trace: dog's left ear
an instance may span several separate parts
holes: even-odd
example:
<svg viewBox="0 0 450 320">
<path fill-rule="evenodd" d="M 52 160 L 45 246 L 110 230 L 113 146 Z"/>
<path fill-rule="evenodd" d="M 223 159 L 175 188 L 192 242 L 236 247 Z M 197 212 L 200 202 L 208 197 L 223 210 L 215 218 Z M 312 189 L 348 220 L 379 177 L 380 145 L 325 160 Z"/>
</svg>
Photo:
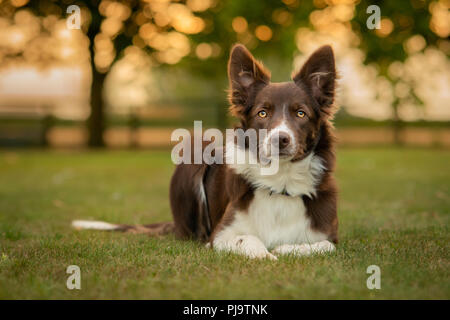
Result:
<svg viewBox="0 0 450 320">
<path fill-rule="evenodd" d="M 293 81 L 300 86 L 300 83 L 307 87 L 323 111 L 324 111 L 333 105 L 335 88 L 336 75 L 334 54 L 332 49 L 329 45 L 325 45 L 316 50 L 309 58 L 298 73 L 293 76 Z"/>
<path fill-rule="evenodd" d="M 253 103 L 253 100 L 257 92 L 270 82 L 270 73 L 264 68 L 262 64 L 258 62 L 246 48 L 246 47 L 240 44 L 236 44 L 231 51 L 228 66 L 228 73 L 230 90 L 229 93 L 229 100 L 231 105 L 230 109 L 232 114 L 240 118 L 243 118 L 244 114 L 250 109 Z"/>
</svg>

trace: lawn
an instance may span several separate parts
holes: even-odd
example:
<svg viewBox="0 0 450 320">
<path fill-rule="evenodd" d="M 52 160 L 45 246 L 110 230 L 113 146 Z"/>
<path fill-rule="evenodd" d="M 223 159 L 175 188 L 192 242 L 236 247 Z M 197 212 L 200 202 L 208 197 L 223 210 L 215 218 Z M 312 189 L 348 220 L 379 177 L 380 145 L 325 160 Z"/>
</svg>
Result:
<svg viewBox="0 0 450 320">
<path fill-rule="evenodd" d="M 168 151 L 121 151 L 87 152 L 37 151 L 4 151 L 0 153 L 0 299 L 7 299 L 120 299 L 329 299 L 392 299 L 432 298 L 450 299 L 450 253 L 449 249 L 450 187 L 450 152 L 436 149 L 374 148 L 370 149 L 341 149 L 338 153 L 337 177 L 341 191 L 339 201 L 340 243 L 335 253 L 302 258 L 282 257 L 278 261 L 254 260 L 231 254 L 213 252 L 194 242 L 180 242 L 170 236 L 160 239 L 152 239 L 147 236 L 93 231 L 73 231 L 69 223 L 74 219 L 92 219 L 123 223 L 149 223 L 170 219 L 168 185 L 173 168 Z M 378 265 L 381 270 L 381 290 L 369 290 L 366 285 L 368 265 Z M 68 290 L 66 268 L 70 265 L 78 265 L 81 270 L 81 290 Z"/>
</svg>

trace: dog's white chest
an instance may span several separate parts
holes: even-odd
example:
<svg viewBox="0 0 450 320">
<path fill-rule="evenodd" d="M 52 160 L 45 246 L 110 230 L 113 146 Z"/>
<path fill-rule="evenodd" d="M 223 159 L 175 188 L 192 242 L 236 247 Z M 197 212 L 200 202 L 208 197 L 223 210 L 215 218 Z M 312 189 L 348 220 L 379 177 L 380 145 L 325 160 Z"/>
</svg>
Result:
<svg viewBox="0 0 450 320">
<path fill-rule="evenodd" d="M 311 228 L 311 221 L 307 214 L 301 195 L 313 196 L 316 192 L 315 187 L 324 169 L 321 159 L 313 154 L 301 161 L 293 163 L 289 162 L 280 165 L 278 172 L 274 175 L 265 176 L 261 175 L 258 165 L 235 165 L 231 166 L 236 172 L 244 177 L 255 187 L 254 196 L 245 212 L 235 212 L 233 222 L 222 230 L 216 237 L 215 243 L 230 243 L 236 236 L 249 235 L 257 237 L 269 249 L 279 245 L 313 243 L 328 239 L 326 235 Z M 287 196 L 275 193 L 271 195 L 269 189 L 278 192 L 287 191 L 291 196 Z M 237 152 L 244 152 L 238 148 Z"/>
<path fill-rule="evenodd" d="M 325 235 L 319 232 L 312 230 L 310 220 L 306 214 L 306 209 L 301 197 L 293 197 L 276 194 L 270 195 L 268 190 L 256 190 L 255 195 L 248 208 L 247 212 L 238 212 L 233 223 L 228 227 L 239 234 L 248 234 L 256 236 L 264 243 L 267 248 L 272 248 L 278 245 L 285 244 L 291 244 L 312 243 L 326 239 Z"/>
</svg>

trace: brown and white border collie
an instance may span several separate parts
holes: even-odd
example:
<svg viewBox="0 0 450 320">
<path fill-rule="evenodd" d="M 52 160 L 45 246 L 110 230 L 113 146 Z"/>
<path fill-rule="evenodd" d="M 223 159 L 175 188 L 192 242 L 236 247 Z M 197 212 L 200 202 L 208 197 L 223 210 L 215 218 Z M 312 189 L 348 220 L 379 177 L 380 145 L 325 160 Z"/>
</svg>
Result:
<svg viewBox="0 0 450 320">
<path fill-rule="evenodd" d="M 277 173 L 272 175 L 261 175 L 260 165 L 227 163 L 223 164 L 181 164 L 177 166 L 172 178 L 170 188 L 170 201 L 174 222 L 140 226 L 118 225 L 95 221 L 74 221 L 73 226 L 80 229 L 94 229 L 113 230 L 160 235 L 172 232 L 180 239 L 198 239 L 217 250 L 231 251 L 252 258 L 265 258 L 276 259 L 277 255 L 287 254 L 300 255 L 333 251 L 338 240 L 337 189 L 333 174 L 335 160 L 333 127 L 330 121 L 335 111 L 334 98 L 336 75 L 334 56 L 331 46 L 323 46 L 312 54 L 299 72 L 293 74 L 292 82 L 271 83 L 269 73 L 251 54 L 243 45 L 238 44 L 232 48 L 228 65 L 230 111 L 239 121 L 239 129 L 267 129 L 268 138 L 258 142 L 258 146 L 265 147 L 276 137 L 279 150 L 279 167 Z M 225 159 L 230 152 L 247 152 L 232 141 L 225 144 Z"/>
</svg>

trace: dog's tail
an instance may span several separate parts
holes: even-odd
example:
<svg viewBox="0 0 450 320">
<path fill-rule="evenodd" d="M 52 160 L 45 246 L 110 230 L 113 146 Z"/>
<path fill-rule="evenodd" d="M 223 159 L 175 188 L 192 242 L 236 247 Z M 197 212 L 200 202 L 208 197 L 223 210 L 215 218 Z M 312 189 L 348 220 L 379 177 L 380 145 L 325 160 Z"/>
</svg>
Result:
<svg viewBox="0 0 450 320">
<path fill-rule="evenodd" d="M 137 225 L 115 224 L 110 223 L 101 221 L 81 220 L 76 220 L 72 221 L 72 227 L 78 230 L 87 229 L 95 230 L 112 231 L 116 231 L 137 234 L 146 234 L 152 236 L 160 236 L 168 234 L 173 233 L 175 229 L 173 222 L 166 222 L 143 225 Z"/>
</svg>

